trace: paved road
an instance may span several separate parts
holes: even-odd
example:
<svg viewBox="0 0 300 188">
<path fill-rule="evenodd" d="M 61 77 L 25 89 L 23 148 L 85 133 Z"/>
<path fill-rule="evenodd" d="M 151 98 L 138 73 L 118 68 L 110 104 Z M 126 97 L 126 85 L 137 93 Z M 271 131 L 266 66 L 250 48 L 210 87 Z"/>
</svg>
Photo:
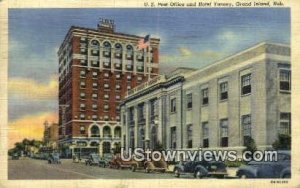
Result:
<svg viewBox="0 0 300 188">
<path fill-rule="evenodd" d="M 73 163 L 72 160 L 62 160 L 62 164 L 49 164 L 44 160 L 39 160 L 24 158 L 26 159 L 14 160 L 8 160 L 8 179 L 162 179 L 175 178 L 172 174 L 166 173 L 146 173 L 142 171 L 136 172 L 132 172 L 129 170 L 124 169 L 122 170 L 105 168 L 101 168 L 96 166 L 87 166 L 83 163 Z"/>
</svg>

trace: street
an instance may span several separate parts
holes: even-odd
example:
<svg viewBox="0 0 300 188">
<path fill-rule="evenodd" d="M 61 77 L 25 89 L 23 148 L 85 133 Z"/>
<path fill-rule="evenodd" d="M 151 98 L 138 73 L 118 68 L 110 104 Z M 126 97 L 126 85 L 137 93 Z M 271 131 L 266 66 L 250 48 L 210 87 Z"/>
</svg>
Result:
<svg viewBox="0 0 300 188">
<path fill-rule="evenodd" d="M 39 160 L 27 158 L 16 160 L 8 160 L 8 179 L 64 179 L 161 179 L 174 178 L 172 174 L 168 173 L 152 173 L 148 174 L 143 171 L 132 172 L 131 170 L 127 169 L 120 170 L 120 169 L 101 168 L 97 166 L 87 166 L 83 163 L 73 163 L 72 160 L 66 159 L 62 159 L 62 164 L 48 164 L 46 160 Z"/>
</svg>

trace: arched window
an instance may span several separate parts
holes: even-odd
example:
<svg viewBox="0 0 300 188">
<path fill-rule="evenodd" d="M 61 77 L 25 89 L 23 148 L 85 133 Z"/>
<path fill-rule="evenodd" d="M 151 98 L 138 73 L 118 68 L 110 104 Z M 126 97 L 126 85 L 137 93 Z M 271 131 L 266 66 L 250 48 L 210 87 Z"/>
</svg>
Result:
<svg viewBox="0 0 300 188">
<path fill-rule="evenodd" d="M 94 125 L 91 127 L 91 137 L 100 137 L 100 131 L 98 126 Z"/>
<path fill-rule="evenodd" d="M 104 48 L 103 51 L 103 56 L 107 58 L 109 58 L 111 54 L 111 44 L 110 43 L 106 41 L 106 42 L 103 43 Z"/>
<path fill-rule="evenodd" d="M 99 42 L 96 40 L 92 40 L 91 43 L 92 46 L 95 47 L 99 47 Z"/>
<path fill-rule="evenodd" d="M 120 127 L 116 127 L 114 130 L 114 136 L 118 138 L 122 137 L 121 136 L 121 128 Z"/>
<path fill-rule="evenodd" d="M 107 126 L 103 128 L 103 137 L 107 137 L 105 138 L 110 137 L 111 137 L 111 128 L 108 126 Z"/>
<path fill-rule="evenodd" d="M 110 43 L 106 41 L 106 42 L 103 43 L 104 48 L 108 49 L 109 51 L 111 47 L 111 44 Z"/>
</svg>

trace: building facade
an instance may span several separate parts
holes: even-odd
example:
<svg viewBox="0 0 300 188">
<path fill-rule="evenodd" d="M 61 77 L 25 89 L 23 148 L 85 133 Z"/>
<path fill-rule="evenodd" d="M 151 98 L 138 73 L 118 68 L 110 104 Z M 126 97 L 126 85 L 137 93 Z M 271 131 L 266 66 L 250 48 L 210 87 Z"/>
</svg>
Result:
<svg viewBox="0 0 300 188">
<path fill-rule="evenodd" d="M 120 111 L 119 104 L 128 90 L 158 75 L 158 61 L 159 39 L 153 38 L 150 39 L 150 46 L 141 50 L 137 48 L 139 40 L 144 37 L 116 32 L 113 20 L 101 19 L 97 29 L 77 27 L 72 25 L 58 51 L 59 63 L 59 143 L 62 153 L 68 156 L 81 152 L 81 154 L 95 152 L 102 154 L 112 152 L 112 149 L 120 146 L 121 140 Z"/>
<path fill-rule="evenodd" d="M 49 124 L 46 120 L 44 123 L 44 137 L 43 141 L 44 141 L 46 147 L 53 149 L 57 149 L 58 147 L 58 137 L 59 139 L 58 128 L 59 128 L 57 123 L 53 123 Z"/>
<path fill-rule="evenodd" d="M 290 134 L 291 130 L 291 79 L 290 46 L 279 44 L 261 43 L 257 45 L 196 71 L 192 70 L 176 76 L 160 76 L 165 80 L 151 84 L 154 80 L 148 81 L 143 88 L 131 90 L 121 104 L 123 139 L 123 147 L 140 147 L 142 142 L 148 142 L 151 149 L 155 148 L 153 142 L 160 143 L 164 149 L 198 149 L 198 148 L 243 150 L 245 145 L 252 139 L 255 141 L 258 149 L 265 149 L 270 147 L 277 138 L 279 133 L 284 134 Z M 158 121 L 151 121 L 151 103 L 154 99 L 160 99 L 157 106 L 158 112 Z M 144 110 L 145 118 L 145 136 L 139 123 L 134 122 L 139 119 L 140 106 L 150 106 Z M 173 82 L 174 77 L 179 81 Z M 153 126 L 157 129 L 152 131 Z"/>
</svg>

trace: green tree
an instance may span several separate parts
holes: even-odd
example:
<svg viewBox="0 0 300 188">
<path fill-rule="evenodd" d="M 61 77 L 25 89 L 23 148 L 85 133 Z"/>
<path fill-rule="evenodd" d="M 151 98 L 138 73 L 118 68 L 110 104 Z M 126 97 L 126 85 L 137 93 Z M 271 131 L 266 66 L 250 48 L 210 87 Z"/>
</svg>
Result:
<svg viewBox="0 0 300 188">
<path fill-rule="evenodd" d="M 250 137 L 245 137 L 244 144 L 245 148 L 246 147 L 243 151 L 243 152 L 248 151 L 249 151 L 253 154 L 257 149 L 255 141 L 252 137 L 248 136 Z M 250 153 L 245 155 L 248 155 L 245 157 L 250 158 L 251 158 L 251 154 Z"/>
<path fill-rule="evenodd" d="M 278 138 L 277 139 L 272 145 L 274 149 L 279 150 L 290 150 L 291 148 L 291 137 L 290 135 L 282 134 L 278 134 Z"/>
</svg>

